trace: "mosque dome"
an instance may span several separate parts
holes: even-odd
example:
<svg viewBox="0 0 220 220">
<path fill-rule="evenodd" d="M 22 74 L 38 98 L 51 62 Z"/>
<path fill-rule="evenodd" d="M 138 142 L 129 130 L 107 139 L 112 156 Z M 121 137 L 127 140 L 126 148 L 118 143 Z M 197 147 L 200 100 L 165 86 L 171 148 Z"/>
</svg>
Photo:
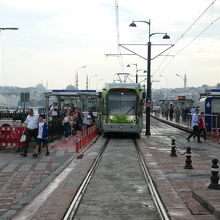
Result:
<svg viewBox="0 0 220 220">
<path fill-rule="evenodd" d="M 74 86 L 70 84 L 70 86 L 69 84 L 66 88 L 66 90 L 76 90 L 75 86 Z"/>
<path fill-rule="evenodd" d="M 46 88 L 42 85 L 44 84 L 40 83 L 36 85 L 35 88 L 38 89 L 42 90 L 46 90 Z"/>
</svg>

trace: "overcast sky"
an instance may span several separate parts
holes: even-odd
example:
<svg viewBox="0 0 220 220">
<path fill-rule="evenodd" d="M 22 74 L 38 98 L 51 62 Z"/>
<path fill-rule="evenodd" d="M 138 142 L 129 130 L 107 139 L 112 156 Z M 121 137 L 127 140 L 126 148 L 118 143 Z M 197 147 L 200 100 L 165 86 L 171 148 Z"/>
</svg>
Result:
<svg viewBox="0 0 220 220">
<path fill-rule="evenodd" d="M 89 76 L 91 89 L 100 89 L 105 82 L 111 82 L 117 78 L 117 73 L 125 73 L 135 74 L 135 65 L 128 68 L 127 64 L 137 64 L 138 69 L 147 69 L 147 61 L 135 55 L 123 55 L 120 60 L 117 56 L 105 56 L 105 54 L 118 54 L 115 4 L 115 0 L 0 0 L 0 27 L 19 27 L 17 31 L 7 30 L 1 31 L 0 39 L 1 61 L 1 85 L 25 87 L 34 86 L 39 83 L 48 84 L 49 89 L 63 89 L 70 84 L 75 85 L 75 76 L 77 71 L 79 75 L 79 89 L 85 89 L 86 76 Z M 151 20 L 151 33 L 166 32 L 170 35 L 170 40 L 163 40 L 161 35 L 152 35 L 151 40 L 152 44 L 176 44 L 172 49 L 163 54 L 168 56 L 160 56 L 152 61 L 151 69 L 153 84 L 153 88 L 172 88 L 183 87 L 183 75 L 187 75 L 187 86 L 200 86 L 204 84 L 215 85 L 220 81 L 220 18 L 220 0 L 187 0 L 183 1 L 177 0 L 118 0 L 119 39 L 121 44 L 146 44 L 148 40 L 148 25 L 144 23 L 138 23 L 136 28 L 128 27 L 132 20 Z M 132 50 L 146 58 L 147 54 L 147 46 L 127 46 Z M 163 45 L 152 45 L 152 58 L 168 47 Z M 139 71 L 139 81 L 144 81 L 143 72 Z M 130 53 L 120 47 L 121 53 Z M 208 9 L 206 8 L 213 2 L 212 6 Z M 193 25 L 197 18 L 200 19 Z M 132 76 L 130 80 L 136 80 Z M 175 75 L 180 74 L 181 78 Z"/>
</svg>

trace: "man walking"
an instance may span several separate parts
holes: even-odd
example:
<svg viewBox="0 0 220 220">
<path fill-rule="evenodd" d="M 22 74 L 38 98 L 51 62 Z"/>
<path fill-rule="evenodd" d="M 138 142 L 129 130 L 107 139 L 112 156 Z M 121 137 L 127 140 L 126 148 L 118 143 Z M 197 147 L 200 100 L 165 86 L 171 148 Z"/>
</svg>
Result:
<svg viewBox="0 0 220 220">
<path fill-rule="evenodd" d="M 197 141 L 198 143 L 202 143 L 200 139 L 200 134 L 198 126 L 198 115 L 200 110 L 199 109 L 198 107 L 196 110 L 197 111 L 193 113 L 192 116 L 192 122 L 193 132 L 186 138 L 188 142 L 190 142 L 190 138 L 193 136 L 197 136 Z"/>
<path fill-rule="evenodd" d="M 21 156 L 26 157 L 27 155 L 29 144 L 31 140 L 31 139 L 33 136 L 35 140 L 36 139 L 38 132 L 38 115 L 34 113 L 33 109 L 29 109 L 28 112 L 28 114 L 25 121 L 24 122 L 25 125 L 24 132 L 26 135 L 26 141 L 25 143 L 23 153 L 22 151 Z"/>
</svg>

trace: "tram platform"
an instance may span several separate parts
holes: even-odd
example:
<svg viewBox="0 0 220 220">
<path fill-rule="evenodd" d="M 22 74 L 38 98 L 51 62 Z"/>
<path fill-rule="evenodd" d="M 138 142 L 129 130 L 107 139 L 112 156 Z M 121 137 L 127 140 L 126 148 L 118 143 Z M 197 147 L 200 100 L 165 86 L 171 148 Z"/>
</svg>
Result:
<svg viewBox="0 0 220 220">
<path fill-rule="evenodd" d="M 69 140 L 61 140 L 54 143 L 50 147 L 50 156 L 46 157 L 43 150 L 41 157 L 35 158 L 31 158 L 31 151 L 26 158 L 22 158 L 18 153 L 12 152 L 0 152 L 0 219 L 62 219 L 76 192 L 88 170 L 105 141 L 102 136 L 86 151 L 81 159 L 76 159 L 76 155 L 74 146 L 75 142 L 75 138 L 70 136 Z M 151 120 L 151 136 L 148 137 L 143 134 L 138 140 L 138 143 L 144 156 L 146 164 L 152 177 L 161 198 L 166 208 L 171 219 L 180 220 L 190 219 L 201 220 L 209 220 L 220 219 L 220 190 L 207 188 L 210 183 L 212 158 L 220 158 L 219 144 L 208 141 L 200 144 L 192 139 L 189 144 L 186 140 L 187 133 L 174 127 L 169 126 L 153 118 Z M 184 169 L 186 156 L 184 154 L 189 145 L 192 149 L 192 163 L 193 169 Z M 171 143 L 172 138 L 176 139 L 177 157 L 170 157 Z"/>
<path fill-rule="evenodd" d="M 64 169 L 75 156 L 75 137 L 71 136 L 68 140 L 64 139 L 53 143 L 49 145 L 50 151 L 50 155 L 45 157 L 45 150 L 43 147 L 41 155 L 37 158 L 32 158 L 34 148 L 30 146 L 29 152 L 27 157 L 23 157 L 17 152 L 10 150 L 4 151 L 6 150 L 0 151 L 0 219 L 10 219 L 16 211 L 33 199 L 43 188 L 47 186 L 49 182 L 53 180 L 55 176 Z"/>
<path fill-rule="evenodd" d="M 198 143 L 192 137 L 189 143 L 186 138 L 191 130 L 183 123 L 178 123 L 160 118 L 157 121 L 155 116 L 151 121 L 151 136 L 142 139 L 143 152 L 146 156 L 145 157 L 147 165 L 163 201 L 172 219 L 220 219 L 220 189 L 209 189 L 211 173 L 212 159 L 220 159 L 220 154 L 219 150 L 220 146 L 218 143 L 209 140 L 205 141 L 201 138 L 203 143 Z M 192 152 L 192 165 L 193 169 L 184 169 L 186 162 L 186 148 L 191 146 Z M 171 152 L 171 139 L 175 139 L 177 150 L 176 152 L 177 156 L 175 157 L 170 156 Z M 164 125 L 159 122 L 162 121 L 177 128 L 183 130 L 178 132 L 175 128 L 164 128 Z"/>
</svg>

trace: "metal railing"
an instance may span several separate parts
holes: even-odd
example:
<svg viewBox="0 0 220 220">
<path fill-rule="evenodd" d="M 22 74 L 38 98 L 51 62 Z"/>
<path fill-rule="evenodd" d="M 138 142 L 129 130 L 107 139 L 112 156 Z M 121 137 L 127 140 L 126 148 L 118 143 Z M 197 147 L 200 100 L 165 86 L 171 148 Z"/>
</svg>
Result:
<svg viewBox="0 0 220 220">
<path fill-rule="evenodd" d="M 157 113 L 155 116 L 161 118 L 166 119 L 166 120 L 174 122 L 178 124 L 181 124 L 189 128 L 192 128 L 192 115 L 193 114 L 189 113 L 183 117 L 181 114 L 179 121 L 176 121 L 175 118 L 175 114 L 171 120 L 169 117 L 169 115 Z M 216 114 L 205 114 L 204 116 L 206 122 L 206 120 L 210 122 L 208 130 L 211 131 L 211 130 L 215 130 L 220 129 L 220 115 Z"/>
</svg>

